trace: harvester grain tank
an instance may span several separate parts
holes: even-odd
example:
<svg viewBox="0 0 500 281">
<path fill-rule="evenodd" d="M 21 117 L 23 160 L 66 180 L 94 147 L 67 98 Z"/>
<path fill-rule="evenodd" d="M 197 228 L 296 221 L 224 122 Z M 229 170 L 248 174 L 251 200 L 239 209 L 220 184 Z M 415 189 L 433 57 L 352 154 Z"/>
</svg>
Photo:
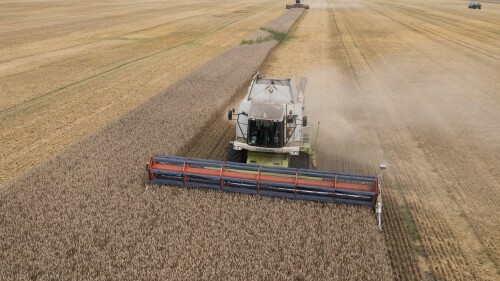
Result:
<svg viewBox="0 0 500 281">
<path fill-rule="evenodd" d="M 305 94 L 306 78 L 301 79 L 300 87 L 296 86 L 294 77 L 286 78 L 261 78 L 258 72 L 254 77 L 237 111 L 233 109 L 228 112 L 228 119 L 236 121 L 236 138 L 228 144 L 226 161 L 221 161 L 158 155 L 150 157 L 147 167 L 148 175 L 152 183 L 182 186 L 275 197 L 350 204 L 372 207 L 377 215 L 380 228 L 382 208 L 381 185 L 382 175 L 385 165 L 380 165 L 380 174 L 376 176 L 359 175 L 316 170 L 316 152 L 311 146 L 311 128 L 307 123 L 307 118 L 304 114 L 305 106 Z"/>
<path fill-rule="evenodd" d="M 295 0 L 293 4 L 286 4 L 286 9 L 296 8 L 300 8 L 309 9 L 309 5 L 307 4 L 305 4 L 301 1 L 303 0 Z"/>
</svg>

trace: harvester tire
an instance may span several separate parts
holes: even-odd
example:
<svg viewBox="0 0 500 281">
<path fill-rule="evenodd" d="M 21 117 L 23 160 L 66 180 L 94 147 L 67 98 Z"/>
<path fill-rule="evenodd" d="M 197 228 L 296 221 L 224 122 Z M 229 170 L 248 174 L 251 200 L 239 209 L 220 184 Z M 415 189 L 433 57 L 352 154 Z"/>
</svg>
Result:
<svg viewBox="0 0 500 281">
<path fill-rule="evenodd" d="M 246 163 L 245 151 L 241 150 L 234 150 L 233 148 L 233 144 L 231 143 L 229 143 L 227 147 L 226 154 L 226 161 L 233 162 L 242 163 Z"/>
<path fill-rule="evenodd" d="M 289 167 L 292 168 L 310 169 L 310 165 L 311 161 L 310 154 L 303 152 L 299 152 L 299 155 L 297 156 L 291 156 L 289 164 Z"/>
</svg>

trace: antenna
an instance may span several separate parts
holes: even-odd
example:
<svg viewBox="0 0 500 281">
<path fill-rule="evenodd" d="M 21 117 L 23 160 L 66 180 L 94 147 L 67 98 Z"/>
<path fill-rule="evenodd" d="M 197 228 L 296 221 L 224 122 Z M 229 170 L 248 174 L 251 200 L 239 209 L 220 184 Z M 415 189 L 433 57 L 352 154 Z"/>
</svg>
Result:
<svg viewBox="0 0 500 281">
<path fill-rule="evenodd" d="M 318 121 L 317 130 L 315 141 L 314 146 L 317 147 L 316 145 L 317 143 L 319 133 L 320 121 Z"/>
</svg>

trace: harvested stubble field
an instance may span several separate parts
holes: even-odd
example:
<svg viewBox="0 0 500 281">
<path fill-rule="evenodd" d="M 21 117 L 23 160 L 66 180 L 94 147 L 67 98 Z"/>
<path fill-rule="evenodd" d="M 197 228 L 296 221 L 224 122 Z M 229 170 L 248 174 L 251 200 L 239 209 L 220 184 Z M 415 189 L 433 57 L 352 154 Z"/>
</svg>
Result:
<svg viewBox="0 0 500 281">
<path fill-rule="evenodd" d="M 137 1 L 133 0 L 51 1 L 0 1 L 0 185 L 27 168 L 36 164 L 84 136 L 102 127 L 168 86 L 213 57 L 239 44 L 244 38 L 282 13 L 281 3 L 270 0 L 240 1 L 230 0 L 206 1 Z"/>
<path fill-rule="evenodd" d="M 29 170 L 6 186 L 0 196 L 0 249 L 0 278 L 5 279 L 74 279 L 78 278 L 107 279 L 232 279 L 237 280 L 254 279 L 355 279 L 376 280 L 392 278 L 382 234 L 378 231 L 367 209 L 323 205 L 183 189 L 157 187 L 144 191 L 146 183 L 144 162 L 153 151 L 176 154 L 186 150 L 186 144 L 241 91 L 277 42 L 269 41 L 260 44 L 244 45 L 232 49 L 215 58 L 162 92 L 105 127 L 57 154 L 47 161 Z M 275 29 L 285 33 L 301 14 L 302 10 L 291 10 L 271 23 Z"/>
<path fill-rule="evenodd" d="M 136 279 L 141 278 L 217 279 L 222 276 L 232 279 L 353 279 L 396 280 L 499 280 L 500 236 L 498 207 L 500 138 L 499 62 L 500 4 L 484 2 L 482 11 L 469 10 L 463 2 L 429 1 L 311 1 L 311 9 L 304 12 L 290 33 L 292 37 L 274 50 L 261 68 L 264 74 L 287 77 L 291 72 L 309 77 L 307 104 L 311 121 L 322 120 L 318 144 L 320 169 L 374 174 L 380 160 L 390 165 L 385 180 L 384 235 L 377 231 L 369 209 L 353 207 L 315 204 L 186 189 L 155 187 L 145 192 L 144 161 L 153 152 L 222 159 L 227 142 L 234 134 L 232 123 L 222 121 L 225 109 L 237 103 L 249 79 L 275 42 L 241 46 L 216 59 L 126 115 L 4 186 L 0 194 L 0 279 L 25 279 L 35 277 Z M 63 127 L 40 126 L 48 120 L 43 115 L 28 127 L 21 127 L 29 117 L 20 107 L 0 117 L 17 141 L 2 136 L 2 156 L 12 157 L 1 164 L 2 171 L 21 171 L 126 111 L 132 106 L 156 93 L 148 86 L 134 101 L 107 116 L 105 107 L 92 117 L 96 125 L 85 128 L 89 123 L 72 123 L 73 131 Z M 278 13 L 271 2 L 268 6 L 218 1 L 188 12 L 225 21 L 228 12 L 214 12 L 216 6 L 224 4 L 235 18 L 245 9 L 255 15 L 221 29 L 228 32 L 214 31 L 212 55 L 241 41 Z M 150 70 L 137 81 L 129 76 L 100 90 L 97 82 L 95 91 L 138 89 L 151 75 L 158 90 L 175 81 L 183 72 L 170 72 L 166 85 L 159 82 L 167 77 Z M 178 60 L 186 73 L 202 63 L 185 52 Z M 171 71 L 170 63 L 150 59 L 128 71 L 150 67 Z M 38 127 L 51 136 L 70 136 L 60 143 L 49 137 L 29 145 Z M 207 59 L 204 40 L 176 49 L 197 48 L 199 57 Z M 34 116 L 49 104 L 60 108 L 55 99 L 25 111 Z M 93 79 L 81 97 L 102 102 L 99 94 L 91 95 Z M 20 167 L 11 167 L 17 148 L 22 148 Z M 216 44 L 228 38 L 233 42 L 222 48 Z M 15 84 L 7 74 L 0 85 Z M 71 99 L 78 95 L 76 88 L 65 93 Z M 59 115 L 54 118 L 64 125 L 66 120 Z M 178 27 L 192 24 L 181 20 Z M 242 21 L 250 28 L 239 29 Z M 46 80 L 55 78 L 48 72 Z"/>
<path fill-rule="evenodd" d="M 378 161 L 384 161 L 389 167 L 385 179 L 385 225 L 384 232 L 394 274 L 397 280 L 500 280 L 500 215 L 498 206 L 500 185 L 500 33 L 500 3 L 483 3 L 483 9 L 478 13 L 468 8 L 465 2 L 433 1 L 311 1 L 311 8 L 297 23 L 290 33 L 295 38 L 277 47 L 263 66 L 264 74 L 282 76 L 292 72 L 309 77 L 307 96 L 310 121 L 321 120 L 318 145 L 320 168 L 363 173 L 375 173 Z"/>
</svg>

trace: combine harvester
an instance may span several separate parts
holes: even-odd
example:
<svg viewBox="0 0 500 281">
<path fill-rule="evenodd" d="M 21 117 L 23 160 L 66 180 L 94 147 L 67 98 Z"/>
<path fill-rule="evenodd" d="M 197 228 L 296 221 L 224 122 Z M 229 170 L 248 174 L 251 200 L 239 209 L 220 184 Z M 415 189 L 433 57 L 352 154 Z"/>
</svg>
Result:
<svg viewBox="0 0 500 281">
<path fill-rule="evenodd" d="M 293 4 L 286 4 L 286 9 L 296 8 L 300 8 L 309 9 L 309 5 L 308 4 L 304 4 L 303 5 L 302 0 L 295 0 Z"/>
<path fill-rule="evenodd" d="M 311 147 L 311 127 L 307 126 L 307 116 L 303 115 L 305 98 L 304 93 L 307 80 L 303 77 L 299 88 L 297 88 L 293 77 L 284 79 L 260 78 L 258 72 L 254 77 L 247 93 L 240 105 L 238 114 L 234 109 L 228 112 L 228 120 L 236 119 L 236 139 L 228 144 L 226 161 L 220 161 L 157 155 L 151 157 L 147 166 L 148 175 L 152 183 L 211 189 L 231 192 L 316 201 L 352 204 L 372 207 L 377 215 L 379 227 L 383 226 L 381 220 L 382 205 L 381 190 L 382 173 L 385 168 L 384 164 L 380 165 L 380 174 L 376 176 L 367 176 L 316 170 L 316 152 Z"/>
</svg>

